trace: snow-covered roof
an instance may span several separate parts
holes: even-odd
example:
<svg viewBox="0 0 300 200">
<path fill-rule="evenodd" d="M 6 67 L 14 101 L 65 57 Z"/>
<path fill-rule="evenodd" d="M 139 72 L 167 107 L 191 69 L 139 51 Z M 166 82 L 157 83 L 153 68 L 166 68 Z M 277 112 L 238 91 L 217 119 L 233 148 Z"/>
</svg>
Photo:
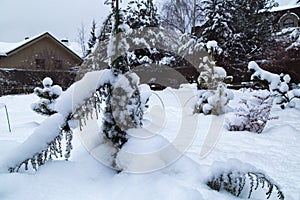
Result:
<svg viewBox="0 0 300 200">
<path fill-rule="evenodd" d="M 271 10 L 271 12 L 274 12 L 286 10 L 296 8 L 300 8 L 300 5 L 298 4 L 299 5 L 293 4 L 292 5 L 290 4 L 286 5 L 281 5 L 277 7 L 273 7 Z"/>
<path fill-rule="evenodd" d="M 57 41 L 67 48 L 73 53 L 77 55 L 78 57 L 82 57 L 79 46 L 80 45 L 74 42 L 66 43 L 61 42 L 48 32 L 44 32 L 42 33 L 37 35 L 30 38 L 24 40 L 20 42 L 11 43 L 5 42 L 0 42 L 0 56 L 6 56 L 10 53 L 23 46 L 45 35 L 49 35 Z"/>
</svg>

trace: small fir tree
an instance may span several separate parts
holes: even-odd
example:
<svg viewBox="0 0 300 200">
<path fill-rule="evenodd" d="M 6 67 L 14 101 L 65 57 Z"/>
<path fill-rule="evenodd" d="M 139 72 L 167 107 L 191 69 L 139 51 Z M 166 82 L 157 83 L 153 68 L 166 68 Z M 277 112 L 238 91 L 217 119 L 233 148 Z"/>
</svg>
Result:
<svg viewBox="0 0 300 200">
<path fill-rule="evenodd" d="M 203 63 L 200 64 L 200 68 L 201 72 L 198 78 L 199 90 L 197 96 L 197 101 L 194 109 L 194 113 L 199 113 L 219 115 L 225 113 L 228 102 L 233 98 L 233 94 L 230 90 L 226 89 L 226 82 L 231 82 L 231 77 L 227 77 L 226 71 L 221 67 L 215 66 L 214 57 L 216 51 L 217 53 L 218 47 L 216 41 L 211 41 L 206 44 L 210 57 L 205 56 L 203 59 Z"/>
<path fill-rule="evenodd" d="M 38 113 L 41 114 L 50 116 L 51 115 L 55 113 L 54 107 L 56 99 L 60 96 L 62 92 L 62 88 L 60 86 L 56 85 L 52 86 L 53 82 L 51 78 L 47 77 L 45 78 L 44 78 L 42 82 L 44 88 L 37 87 L 34 89 L 34 93 L 41 99 L 36 103 L 34 103 L 31 105 L 33 110 Z"/>
</svg>

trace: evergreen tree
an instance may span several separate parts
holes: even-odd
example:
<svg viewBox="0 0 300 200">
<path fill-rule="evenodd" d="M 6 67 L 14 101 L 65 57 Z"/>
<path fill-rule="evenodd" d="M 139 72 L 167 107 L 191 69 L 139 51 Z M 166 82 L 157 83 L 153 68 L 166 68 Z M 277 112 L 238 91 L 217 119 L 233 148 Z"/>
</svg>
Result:
<svg viewBox="0 0 300 200">
<path fill-rule="evenodd" d="M 109 67 L 113 75 L 117 78 L 121 75 L 125 75 L 126 83 L 129 82 L 128 88 L 123 88 L 125 84 L 120 84 L 116 83 L 115 85 L 107 84 L 104 87 L 100 88 L 100 93 L 105 101 L 106 105 L 103 115 L 104 115 L 103 119 L 102 130 L 106 137 L 111 140 L 115 147 L 121 148 L 128 138 L 126 131 L 130 128 L 134 128 L 141 125 L 141 121 L 143 116 L 143 110 L 141 106 L 141 102 L 140 93 L 137 84 L 138 79 L 134 73 L 131 73 L 127 60 L 127 48 L 128 44 L 126 38 L 122 38 L 122 34 L 124 25 L 124 19 L 123 21 L 124 12 L 119 9 L 119 0 L 111 1 L 112 11 L 114 18 L 112 29 L 113 28 L 108 45 L 107 52 L 109 59 Z"/>
<path fill-rule="evenodd" d="M 226 88 L 226 83 L 232 82 L 232 77 L 227 77 L 226 71 L 221 67 L 216 66 L 215 63 L 214 58 L 218 50 L 217 41 L 209 41 L 206 46 L 208 50 L 209 56 L 203 57 L 202 62 L 199 67 L 201 71 L 198 80 L 198 85 L 199 89 L 197 92 L 197 99 L 196 104 L 194 109 L 194 113 L 199 113 L 219 115 L 225 113 L 228 102 L 233 98 L 233 93 Z"/>
<path fill-rule="evenodd" d="M 260 55 L 264 47 L 268 45 L 272 40 L 272 35 L 273 15 L 269 13 L 269 9 L 274 6 L 274 0 L 251 1 L 253 0 L 236 0 L 234 12 L 232 12 L 232 22 L 234 29 L 234 41 L 233 48 L 227 48 L 230 55 L 243 61 L 247 62 L 251 59 L 255 58 L 255 56 Z"/>
<path fill-rule="evenodd" d="M 124 11 L 125 14 L 124 19 L 125 23 L 131 28 L 133 29 L 143 27 L 157 27 L 159 23 L 159 19 L 157 14 L 157 10 L 155 6 L 154 5 L 152 0 L 131 0 L 128 4 L 127 8 Z"/>
<path fill-rule="evenodd" d="M 57 112 L 54 110 L 55 100 L 59 97 L 62 92 L 62 88 L 60 86 L 56 85 L 52 86 L 53 82 L 51 78 L 47 77 L 42 80 L 44 88 L 37 87 L 34 89 L 34 93 L 41 99 L 36 103 L 33 103 L 31 106 L 34 111 L 40 114 L 47 115 L 49 116 Z"/>
<path fill-rule="evenodd" d="M 96 31 L 97 27 L 97 25 L 95 19 L 93 19 L 90 33 L 90 37 L 88 41 L 88 46 L 87 55 L 90 54 L 97 41 Z"/>
<path fill-rule="evenodd" d="M 228 40 L 229 42 L 232 38 L 233 32 L 233 28 L 231 23 L 232 19 L 232 15 L 230 14 L 232 10 L 233 6 L 232 7 L 233 3 L 232 0 L 225 1 L 221 0 L 203 0 L 200 9 L 202 11 L 202 15 L 203 15 L 207 18 L 206 22 L 202 25 L 203 31 L 201 38 L 202 41 L 206 42 L 214 40 L 217 41 L 218 45 L 222 48 L 226 47 L 228 44 Z"/>
<path fill-rule="evenodd" d="M 257 1 L 247 0 L 229 0 L 225 1 L 219 0 L 204 0 L 201 6 L 202 12 L 204 16 L 207 16 L 207 20 L 202 27 L 203 33 L 200 37 L 200 41 L 205 42 L 212 40 L 216 40 L 221 49 L 223 50 L 221 54 L 216 57 L 217 64 L 225 67 L 231 73 L 240 74 L 241 77 L 247 71 L 246 67 L 242 69 L 233 69 L 232 66 L 238 64 L 239 67 L 246 66 L 250 59 L 251 60 L 261 59 L 262 52 L 272 43 L 272 32 L 273 16 L 268 10 L 274 6 L 274 0 L 268 0 Z"/>
</svg>

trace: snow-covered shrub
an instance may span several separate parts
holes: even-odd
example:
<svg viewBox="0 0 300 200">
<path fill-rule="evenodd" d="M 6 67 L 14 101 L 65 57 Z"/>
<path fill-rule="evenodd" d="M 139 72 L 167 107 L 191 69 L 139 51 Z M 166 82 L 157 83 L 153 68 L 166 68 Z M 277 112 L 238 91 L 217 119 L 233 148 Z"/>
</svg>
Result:
<svg viewBox="0 0 300 200">
<path fill-rule="evenodd" d="M 276 96 L 276 98 L 275 103 L 279 105 L 283 110 L 287 107 L 291 108 L 295 107 L 295 103 L 292 100 L 295 98 L 300 98 L 300 89 L 296 87 L 290 89 L 291 82 L 291 77 L 287 74 L 280 74 L 280 75 L 272 73 L 262 69 L 258 66 L 258 64 L 253 61 L 251 61 L 248 66 L 248 69 L 254 71 L 254 72 L 251 77 L 251 79 L 255 81 L 259 81 L 262 84 L 268 87 L 269 90 L 272 94 Z"/>
<path fill-rule="evenodd" d="M 228 103 L 232 98 L 233 100 L 233 95 L 232 91 L 228 90 L 225 85 L 220 83 L 216 89 L 214 90 L 201 90 L 197 91 L 197 101 L 194 110 L 195 113 L 213 114 L 216 115 L 224 114 L 226 110 L 226 107 Z"/>
<path fill-rule="evenodd" d="M 268 91 L 262 91 L 255 94 L 251 98 L 247 99 L 241 99 L 240 103 L 240 107 L 236 110 L 235 115 L 227 119 L 227 127 L 229 131 L 248 131 L 257 133 L 261 133 L 269 120 L 273 119 L 277 119 L 277 117 L 270 117 L 270 114 L 273 103 L 273 97 Z"/>
<path fill-rule="evenodd" d="M 51 115 L 55 113 L 54 106 L 57 98 L 61 95 L 62 91 L 62 88 L 58 85 L 56 85 L 52 86 L 53 82 L 51 78 L 47 77 L 45 78 L 44 78 L 42 82 L 44 88 L 37 87 L 34 89 L 34 93 L 41 99 L 37 102 L 32 104 L 31 106 L 34 111 L 40 114 L 47 115 Z"/>
<path fill-rule="evenodd" d="M 208 186 L 213 189 L 219 191 L 225 190 L 235 196 L 243 198 L 247 198 L 249 199 L 253 197 L 255 199 L 273 199 L 284 200 L 284 195 L 278 186 L 273 181 L 266 177 L 263 173 L 257 172 L 248 172 L 230 171 L 232 172 L 227 172 L 216 175 L 210 179 L 207 183 Z"/>
<path fill-rule="evenodd" d="M 228 77 L 226 71 L 221 67 L 215 66 L 215 63 L 211 57 L 210 59 L 207 55 L 202 58 L 202 62 L 199 67 L 201 71 L 198 78 L 199 90 L 197 96 L 197 101 L 194 109 L 194 113 L 198 113 L 211 114 L 219 115 L 225 113 L 226 109 L 226 106 L 231 99 L 233 99 L 233 95 L 232 91 L 228 90 L 226 87 L 226 83 L 230 82 L 231 78 L 232 77 Z M 215 51 L 217 51 L 217 44 L 211 41 L 207 43 L 208 53 L 213 57 Z"/>
</svg>

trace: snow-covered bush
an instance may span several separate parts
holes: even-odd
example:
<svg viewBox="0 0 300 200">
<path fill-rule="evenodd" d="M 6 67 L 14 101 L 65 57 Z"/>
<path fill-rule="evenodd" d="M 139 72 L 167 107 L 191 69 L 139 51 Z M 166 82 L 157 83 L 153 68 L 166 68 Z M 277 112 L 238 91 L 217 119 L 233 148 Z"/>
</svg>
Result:
<svg viewBox="0 0 300 200">
<path fill-rule="evenodd" d="M 227 105 L 230 100 L 233 99 L 233 95 L 232 91 L 228 90 L 224 84 L 219 84 L 217 88 L 214 90 L 201 90 L 197 91 L 197 101 L 194 110 L 195 113 L 213 114 L 216 115 L 224 114 L 226 110 Z"/>
<path fill-rule="evenodd" d="M 279 105 L 283 110 L 287 107 L 291 108 L 295 107 L 295 103 L 292 100 L 295 98 L 300 98 L 300 89 L 297 87 L 290 89 L 291 82 L 291 77 L 287 74 L 280 74 L 280 75 L 272 73 L 262 69 L 258 66 L 258 64 L 253 61 L 251 61 L 248 66 L 248 69 L 255 72 L 251 75 L 251 80 L 260 82 L 264 85 L 268 87 L 269 90 L 274 96 L 275 94 L 276 98 L 275 103 Z"/>
<path fill-rule="evenodd" d="M 229 131 L 248 131 L 257 133 L 261 133 L 265 127 L 267 122 L 272 119 L 277 119 L 277 117 L 270 117 L 270 114 L 273 103 L 273 96 L 269 92 L 265 91 L 261 91 L 254 94 L 252 98 L 246 99 L 241 99 L 240 103 L 240 107 L 236 110 L 235 115 L 227 119 L 227 127 Z"/>
<path fill-rule="evenodd" d="M 274 183 L 262 173 L 258 172 L 245 172 L 233 171 L 231 172 L 222 173 L 211 178 L 207 183 L 208 186 L 213 189 L 219 191 L 225 190 L 233 195 L 238 197 L 250 199 L 252 197 L 256 199 L 273 199 L 284 200 L 284 195 L 278 186 Z"/>
<path fill-rule="evenodd" d="M 34 89 L 34 93 L 41 99 L 37 102 L 32 104 L 31 106 L 34 111 L 40 114 L 47 115 L 51 115 L 55 113 L 54 106 L 57 98 L 61 95 L 62 91 L 62 88 L 58 85 L 56 85 L 52 86 L 53 82 L 51 78 L 47 77 L 45 78 L 44 78 L 42 82 L 44 88 L 37 87 Z"/>
<path fill-rule="evenodd" d="M 211 55 L 211 59 L 207 56 L 203 57 L 199 67 L 201 71 L 198 79 L 199 89 L 197 96 L 197 101 L 194 109 L 194 113 L 198 113 L 211 114 L 219 115 L 225 113 L 228 102 L 233 99 L 233 95 L 232 91 L 228 90 L 226 87 L 226 83 L 230 82 L 232 78 L 227 76 L 226 70 L 221 67 L 215 66 L 215 63 L 212 58 L 215 52 L 218 48 L 216 42 L 211 41 L 207 43 L 208 53 Z"/>
</svg>

